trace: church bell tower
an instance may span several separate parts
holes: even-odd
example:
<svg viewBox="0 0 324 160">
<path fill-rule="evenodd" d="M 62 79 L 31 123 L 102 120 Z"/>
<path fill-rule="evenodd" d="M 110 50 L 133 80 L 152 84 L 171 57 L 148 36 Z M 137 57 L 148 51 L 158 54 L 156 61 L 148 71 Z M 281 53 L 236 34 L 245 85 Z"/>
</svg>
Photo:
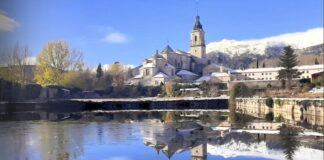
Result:
<svg viewBox="0 0 324 160">
<path fill-rule="evenodd" d="M 200 17 L 198 16 L 196 16 L 196 19 L 195 24 L 191 33 L 190 54 L 198 58 L 205 58 L 206 54 L 205 36 L 205 33 L 200 22 Z"/>
</svg>

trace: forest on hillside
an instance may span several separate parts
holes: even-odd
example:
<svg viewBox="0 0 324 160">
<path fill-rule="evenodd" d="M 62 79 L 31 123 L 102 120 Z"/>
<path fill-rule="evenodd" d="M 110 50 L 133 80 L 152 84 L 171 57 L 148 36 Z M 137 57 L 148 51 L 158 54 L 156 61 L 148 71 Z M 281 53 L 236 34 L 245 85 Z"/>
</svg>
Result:
<svg viewBox="0 0 324 160">
<path fill-rule="evenodd" d="M 218 52 L 214 52 L 208 53 L 208 57 L 212 63 L 221 64 L 222 64 L 227 67 L 235 69 L 253 68 L 257 68 L 257 63 L 259 66 L 259 68 L 266 67 L 278 67 L 279 57 L 282 53 L 283 46 L 274 46 L 272 47 L 268 47 L 265 52 L 265 54 L 258 54 L 246 53 L 238 55 L 232 56 L 229 55 L 225 53 Z M 324 64 L 324 44 L 320 44 L 303 49 L 299 49 L 295 50 L 295 52 L 298 56 L 298 64 L 301 65 L 305 65 Z"/>
</svg>

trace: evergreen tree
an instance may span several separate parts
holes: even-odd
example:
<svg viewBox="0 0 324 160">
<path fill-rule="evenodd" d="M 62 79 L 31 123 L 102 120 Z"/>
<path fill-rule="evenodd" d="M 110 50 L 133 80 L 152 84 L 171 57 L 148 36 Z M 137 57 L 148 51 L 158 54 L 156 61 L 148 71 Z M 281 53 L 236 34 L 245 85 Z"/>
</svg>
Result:
<svg viewBox="0 0 324 160">
<path fill-rule="evenodd" d="M 96 71 L 96 76 L 99 80 L 103 75 L 103 71 L 101 65 L 101 63 L 99 63 L 99 64 Z"/>
<path fill-rule="evenodd" d="M 319 64 L 318 59 L 316 57 L 314 61 L 315 65 Z"/>
<path fill-rule="evenodd" d="M 294 54 L 294 50 L 290 47 L 292 46 L 287 46 L 285 47 L 284 48 L 284 52 L 282 56 L 280 56 L 280 61 L 279 63 L 282 68 L 283 66 L 283 69 L 279 70 L 278 75 L 278 79 L 283 80 L 287 80 L 287 86 L 289 90 L 291 87 L 291 81 L 293 78 L 297 78 L 300 74 L 297 69 L 293 68 L 297 65 L 297 55 Z"/>
<path fill-rule="evenodd" d="M 256 68 L 259 68 L 259 60 L 257 56 Z"/>
<path fill-rule="evenodd" d="M 301 145 L 300 141 L 297 138 L 299 133 L 302 133 L 302 131 L 300 128 L 283 124 L 279 129 L 280 132 L 279 133 L 280 139 L 282 143 L 281 143 L 284 150 L 284 154 L 285 154 L 287 160 L 293 160 L 295 152 Z"/>
</svg>

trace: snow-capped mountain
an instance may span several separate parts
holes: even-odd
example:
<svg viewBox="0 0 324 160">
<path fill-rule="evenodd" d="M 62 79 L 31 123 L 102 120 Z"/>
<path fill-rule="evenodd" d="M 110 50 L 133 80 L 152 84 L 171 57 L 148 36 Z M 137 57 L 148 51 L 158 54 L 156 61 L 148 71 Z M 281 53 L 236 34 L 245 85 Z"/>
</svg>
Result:
<svg viewBox="0 0 324 160">
<path fill-rule="evenodd" d="M 296 49 L 301 49 L 316 45 L 323 44 L 324 40 L 323 39 L 324 32 L 324 28 L 313 28 L 315 29 L 310 29 L 304 32 L 289 33 L 270 37 L 259 39 L 243 40 L 239 41 L 233 40 L 229 40 L 225 39 L 221 41 L 217 42 L 212 42 L 207 45 L 207 53 L 216 52 L 220 52 L 228 54 L 232 56 L 235 55 L 239 55 L 244 53 L 261 54 L 265 54 L 267 48 L 272 47 L 278 47 L 286 45 L 290 45 Z"/>
</svg>

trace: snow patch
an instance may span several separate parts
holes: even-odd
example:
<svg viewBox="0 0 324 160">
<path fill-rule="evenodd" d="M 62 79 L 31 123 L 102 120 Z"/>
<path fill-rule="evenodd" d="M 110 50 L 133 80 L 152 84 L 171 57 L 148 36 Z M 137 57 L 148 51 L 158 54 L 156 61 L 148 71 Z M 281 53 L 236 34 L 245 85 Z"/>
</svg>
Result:
<svg viewBox="0 0 324 160">
<path fill-rule="evenodd" d="M 285 155 L 283 151 L 284 150 L 279 150 L 269 149 L 266 144 L 265 142 L 246 144 L 242 142 L 232 140 L 228 143 L 221 145 L 215 145 L 207 144 L 207 152 L 212 155 L 219 155 L 228 158 L 242 156 L 256 157 L 260 157 L 272 159 L 280 159 L 284 160 L 285 159 Z M 309 148 L 302 146 L 296 150 L 294 155 L 294 159 L 299 160 L 309 159 L 316 160 L 321 160 L 324 158 L 323 155 L 323 151 L 321 150 Z"/>
<path fill-rule="evenodd" d="M 242 41 L 224 39 L 218 42 L 212 42 L 207 45 L 207 53 L 214 52 L 219 52 L 226 53 L 230 55 L 239 55 L 245 53 L 265 54 L 266 47 L 277 46 L 281 46 L 290 45 L 296 49 L 301 49 L 320 44 L 324 43 L 323 36 L 324 32 L 324 28 L 314 28 L 308 30 L 304 32 L 289 33 L 260 39 L 240 40 Z"/>
</svg>

